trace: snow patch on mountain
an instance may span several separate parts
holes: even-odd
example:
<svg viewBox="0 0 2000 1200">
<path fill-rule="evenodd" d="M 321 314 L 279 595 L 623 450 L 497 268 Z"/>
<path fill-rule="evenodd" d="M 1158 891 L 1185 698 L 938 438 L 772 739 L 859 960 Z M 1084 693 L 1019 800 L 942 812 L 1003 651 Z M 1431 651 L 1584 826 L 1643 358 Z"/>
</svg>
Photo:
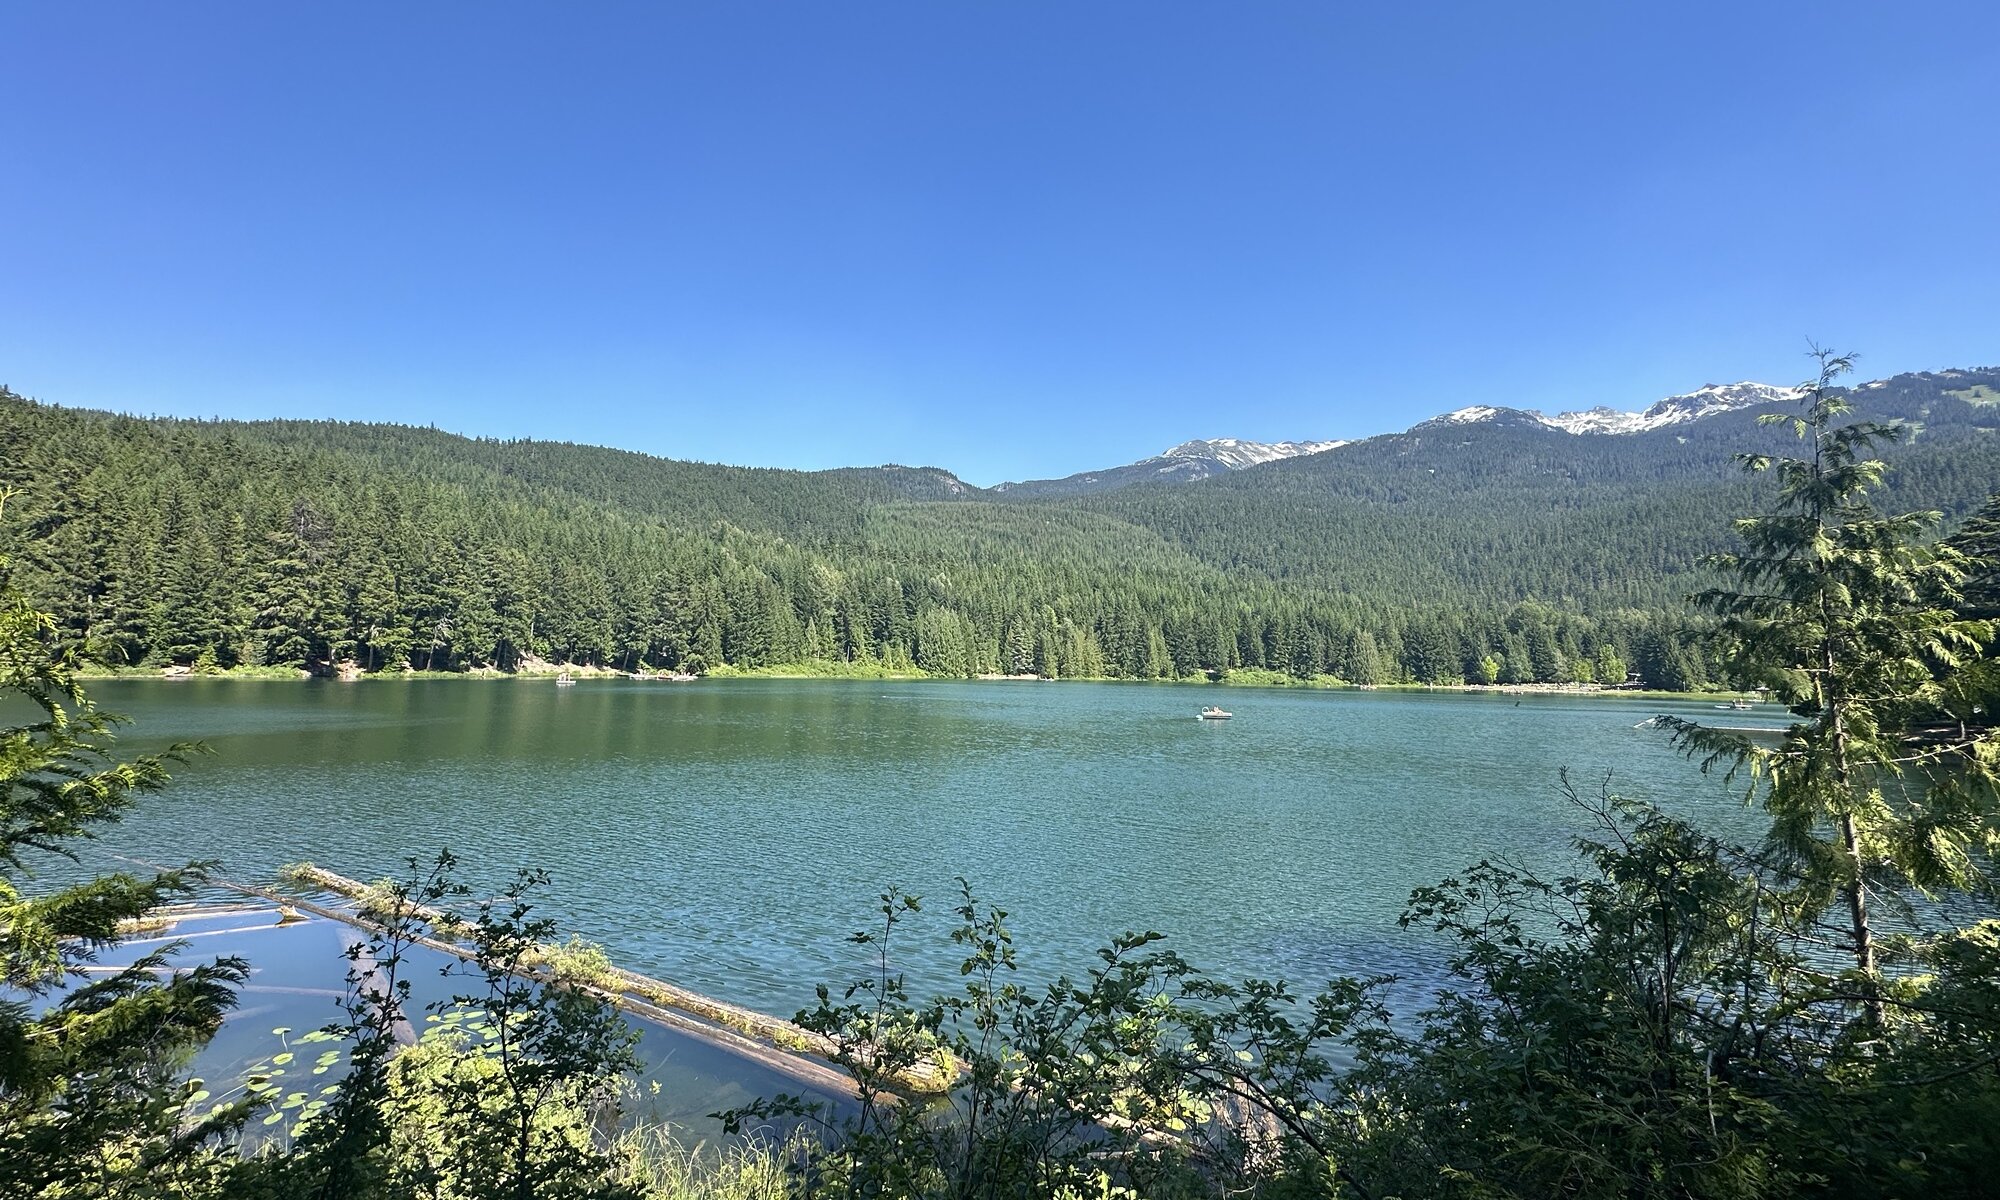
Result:
<svg viewBox="0 0 2000 1200">
<path fill-rule="evenodd" d="M 1539 411 L 1487 405 L 1467 406 L 1419 424 L 1415 430 L 1436 429 L 1448 426 L 1481 423 L 1500 423 L 1537 425 L 1578 435 L 1619 435 L 1645 432 L 1741 408 L 1793 401 L 1800 395 L 1800 389 L 1749 382 L 1730 384 L 1710 384 L 1689 393 L 1665 398 L 1640 412 L 1624 411 L 1605 406 L 1547 416 Z"/>
<path fill-rule="evenodd" d="M 1537 410 L 1485 404 L 1462 407 L 1413 426 L 1410 434 L 1432 434 L 1473 425 L 1560 431 L 1575 435 L 1616 435 L 1648 432 L 1741 408 L 1793 401 L 1801 394 L 1799 389 L 1749 382 L 1709 385 L 1691 392 L 1663 399 L 1641 411 L 1624 411 L 1605 406 L 1548 416 Z M 1153 457 L 1129 465 L 1052 480 L 998 484 L 992 491 L 1048 495 L 1107 489 L 1138 481 L 1192 482 L 1278 460 L 1319 453 L 1350 445 L 1355 439 L 1289 441 L 1266 443 L 1234 437 L 1185 441 Z"/>
<path fill-rule="evenodd" d="M 1156 460 L 1210 460 L 1230 469 L 1240 469 L 1282 459 L 1321 452 L 1347 444 L 1345 440 L 1323 441 L 1291 441 L 1268 443 L 1232 438 L 1193 440 L 1179 444 L 1156 456 Z M 1172 465 L 1163 465 L 1160 470 L 1172 470 Z"/>
<path fill-rule="evenodd" d="M 1523 411 L 1493 406 L 1475 405 L 1458 409 L 1423 422 L 1417 427 L 1462 424 L 1482 423 Z M 1539 413 L 1528 414 L 1539 418 Z"/>
<path fill-rule="evenodd" d="M 1640 412 L 1625 412 L 1602 406 L 1581 412 L 1567 412 L 1543 419 L 1546 424 L 1576 434 L 1619 434 L 1643 432 L 1740 408 L 1794 401 L 1801 395 L 1799 388 L 1776 386 L 1746 381 L 1732 384 L 1709 384 L 1693 392 L 1666 398 Z"/>
</svg>

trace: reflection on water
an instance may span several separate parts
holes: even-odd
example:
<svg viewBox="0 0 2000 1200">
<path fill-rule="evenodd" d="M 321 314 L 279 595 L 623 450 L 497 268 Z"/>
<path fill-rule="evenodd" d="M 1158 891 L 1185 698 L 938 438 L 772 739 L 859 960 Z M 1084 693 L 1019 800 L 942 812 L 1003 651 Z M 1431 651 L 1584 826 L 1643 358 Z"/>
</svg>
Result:
<svg viewBox="0 0 2000 1200">
<path fill-rule="evenodd" d="M 1661 710 L 1744 725 L 1776 714 L 1710 713 L 1708 704 L 1579 697 L 1239 690 L 1228 692 L 1229 723 L 1194 719 L 1215 690 L 1145 685 L 737 681 L 696 684 L 451 680 L 414 682 L 122 682 L 95 686 L 102 704 L 137 718 L 126 739 L 135 748 L 198 737 L 214 750 L 102 840 L 107 848 L 151 858 L 222 858 L 233 875 L 262 877 L 299 858 L 363 879 L 398 872 L 403 857 L 450 845 L 484 887 L 522 864 L 547 867 L 556 880 L 545 904 L 566 928 L 605 945 L 622 965 L 784 1016 L 809 1003 L 815 982 L 847 979 L 857 962 L 845 934 L 869 922 L 876 892 L 894 882 L 933 901 L 906 944 L 916 986 L 956 984 L 943 904 L 959 874 L 1010 914 L 1028 973 L 1087 970 L 1094 947 L 1123 929 L 1158 929 L 1196 963 L 1226 974 L 1280 975 L 1308 984 L 1339 972 L 1405 974 L 1419 989 L 1435 970 L 1439 946 L 1395 923 L 1410 890 L 1495 853 L 1554 863 L 1580 822 L 1555 794 L 1557 768 L 1684 811 L 1739 837 L 1755 833 L 1756 816 L 1637 723 Z"/>
<path fill-rule="evenodd" d="M 251 976 L 218 1034 L 189 1067 L 191 1075 L 206 1080 L 217 1102 L 237 1096 L 249 1075 L 270 1077 L 283 1093 L 330 1094 L 346 1067 L 308 1034 L 343 1019 L 337 1004 L 345 992 L 346 948 L 361 936 L 352 926 L 317 916 L 279 926 L 275 909 L 255 904 L 178 919 L 172 927 L 126 942 L 96 970 L 114 969 L 170 941 L 186 943 L 175 964 L 184 967 L 234 954 L 250 962 Z M 688 1142 L 719 1140 L 723 1128 L 710 1114 L 784 1092 L 835 1107 L 842 1101 L 723 1043 L 637 1018 L 630 1018 L 641 1036 L 638 1052 L 643 1064 L 625 1110 L 634 1119 L 672 1124 Z M 467 991 L 468 980 L 441 973 L 457 961 L 439 951 L 419 945 L 406 948 L 402 977 L 413 985 L 407 1016 L 419 1030 L 450 1011 L 453 996 Z M 784 1128 L 749 1130 L 753 1135 L 782 1140 Z M 258 1119 L 246 1128 L 253 1141 L 266 1127 Z"/>
</svg>

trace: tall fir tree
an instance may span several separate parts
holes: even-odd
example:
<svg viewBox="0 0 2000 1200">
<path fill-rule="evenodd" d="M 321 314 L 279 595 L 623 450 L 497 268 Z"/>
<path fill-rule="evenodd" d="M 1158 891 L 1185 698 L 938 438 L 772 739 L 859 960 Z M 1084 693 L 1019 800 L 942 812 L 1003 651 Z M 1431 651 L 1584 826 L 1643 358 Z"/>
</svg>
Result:
<svg viewBox="0 0 2000 1200">
<path fill-rule="evenodd" d="M 1801 456 L 1743 455 L 1747 469 L 1776 474 L 1779 489 L 1771 511 L 1735 522 L 1744 549 L 1713 560 L 1735 585 L 1701 592 L 1698 603 L 1719 616 L 1737 675 L 1772 692 L 1797 718 L 1775 747 L 1737 733 L 1670 719 L 1676 743 L 1711 764 L 1748 768 L 1755 794 L 1772 817 L 1768 845 L 1796 872 L 1803 901 L 1817 908 L 1839 906 L 1867 1021 L 1878 1031 L 1886 1021 L 1877 901 L 1904 888 L 1970 887 L 1996 844 L 1995 786 L 2000 780 L 2000 744 L 1949 719 L 1950 676 L 1989 641 L 1991 628 L 1952 609 L 1968 567 L 1964 554 L 1930 539 L 1940 513 L 1878 514 L 1868 497 L 1883 481 L 1887 465 L 1870 453 L 1901 432 L 1881 423 L 1847 420 L 1853 405 L 1835 382 L 1851 370 L 1852 357 L 1819 351 L 1817 376 L 1804 384 L 1797 414 L 1775 414 L 1805 447 Z"/>
</svg>

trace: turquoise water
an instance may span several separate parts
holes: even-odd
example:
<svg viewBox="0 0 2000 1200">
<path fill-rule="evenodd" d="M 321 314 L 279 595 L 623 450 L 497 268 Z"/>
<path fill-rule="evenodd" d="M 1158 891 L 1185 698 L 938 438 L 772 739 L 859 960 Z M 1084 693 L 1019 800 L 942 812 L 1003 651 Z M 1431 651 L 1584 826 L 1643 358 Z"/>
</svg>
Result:
<svg viewBox="0 0 2000 1200">
<path fill-rule="evenodd" d="M 184 962 L 238 954 L 251 962 L 251 974 L 226 1022 L 190 1065 L 190 1074 L 206 1081 L 220 1100 L 238 1098 L 244 1077 L 254 1074 L 280 1079 L 282 1091 L 325 1097 L 346 1072 L 345 1059 L 318 1060 L 329 1044 L 300 1039 L 337 1018 L 348 946 L 360 936 L 350 926 L 313 914 L 280 926 L 274 907 L 259 903 L 178 919 L 171 928 L 130 940 L 100 963 L 99 971 L 121 966 L 172 941 L 185 941 Z M 642 1065 L 624 1102 L 627 1114 L 639 1120 L 671 1124 L 689 1139 L 717 1139 L 724 1129 L 710 1114 L 784 1092 L 818 1103 L 840 1105 L 841 1100 L 794 1076 L 709 1039 L 641 1020 L 634 1022 Z M 440 1019 L 431 1007 L 450 1011 L 454 996 L 484 994 L 482 982 L 466 977 L 462 964 L 425 946 L 404 947 L 403 978 L 411 984 L 411 999 L 404 1009 L 418 1033 Z M 260 1108 L 246 1128 L 252 1141 L 284 1133 L 265 1124 Z M 777 1122 L 759 1131 L 781 1139 L 787 1125 Z M 273 1057 L 289 1051 L 296 1057 L 280 1065 Z"/>
<path fill-rule="evenodd" d="M 213 750 L 101 839 L 105 849 L 152 859 L 222 859 L 229 876 L 259 879 L 300 858 L 364 879 L 397 872 L 404 856 L 450 846 L 482 889 L 529 865 L 552 872 L 546 910 L 632 968 L 784 1016 L 810 1002 L 814 983 L 848 979 L 858 961 L 846 934 L 869 923 L 876 893 L 893 882 L 930 901 L 903 949 L 919 984 L 957 978 L 946 930 L 954 876 L 1009 911 L 1027 974 L 1086 969 L 1103 939 L 1126 929 L 1157 929 L 1194 962 L 1224 974 L 1280 976 L 1308 985 L 1336 973 L 1403 973 L 1419 991 L 1434 980 L 1440 947 L 1395 923 L 1410 890 L 1493 854 L 1556 865 L 1583 818 L 1557 795 L 1557 770 L 1683 811 L 1730 835 L 1753 836 L 1757 818 L 1635 722 L 1665 710 L 1736 724 L 1773 722 L 1778 712 L 1715 713 L 1708 704 L 1581 697 L 1244 690 L 1105 684 L 732 681 L 695 684 L 448 680 L 409 682 L 124 681 L 94 685 L 101 704 L 134 717 L 127 748 L 198 738 Z M 1209 702 L 1235 711 L 1228 723 L 1194 719 Z"/>
</svg>

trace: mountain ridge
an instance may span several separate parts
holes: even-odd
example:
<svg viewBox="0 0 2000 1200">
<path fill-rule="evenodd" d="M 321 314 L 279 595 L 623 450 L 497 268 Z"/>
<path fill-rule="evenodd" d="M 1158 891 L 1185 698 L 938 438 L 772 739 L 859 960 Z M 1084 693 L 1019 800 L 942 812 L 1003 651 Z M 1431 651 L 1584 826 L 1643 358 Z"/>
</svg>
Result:
<svg viewBox="0 0 2000 1200">
<path fill-rule="evenodd" d="M 1628 411 L 1604 406 L 1545 415 L 1540 410 L 1481 405 L 1469 406 L 1420 423 L 1407 431 L 1500 419 L 1523 419 L 1572 434 L 1615 436 L 1639 433 L 1740 409 L 1797 400 L 1801 389 L 1746 381 L 1733 384 L 1708 384 L 1692 392 L 1666 397 L 1642 410 Z"/>
<path fill-rule="evenodd" d="M 1403 437 L 1477 425 L 1537 428 L 1583 437 L 1636 435 L 1796 398 L 1799 388 L 1745 381 L 1731 384 L 1712 384 L 1661 399 L 1637 411 L 1602 406 L 1547 415 L 1538 409 L 1494 404 L 1468 405 L 1415 423 L 1404 430 L 1362 437 L 1269 442 L 1229 437 L 1189 439 L 1139 461 L 1054 478 L 1008 481 L 987 487 L 971 483 L 946 466 L 891 463 L 807 469 L 713 462 L 564 440 L 449 434 L 454 439 L 485 448 L 564 447 L 587 453 L 627 456 L 693 470 L 756 474 L 776 472 L 850 480 L 911 500 L 1036 499 L 1110 491 L 1135 483 L 1193 483 L 1239 471 Z M 1877 392 L 1913 380 L 1974 379 L 1972 404 L 2000 404 L 2000 393 L 1976 381 L 2000 373 L 2000 367 L 1968 367 L 1904 373 L 1852 385 L 1850 393 Z M 329 419 L 272 418 L 241 423 L 275 429 L 293 428 L 407 429 L 416 434 L 439 434 L 435 427 Z M 152 419 L 135 413 L 106 411 L 103 416 L 142 421 Z"/>
<path fill-rule="evenodd" d="M 1481 424 L 1516 425 L 1544 428 L 1578 436 L 1627 436 L 1680 425 L 1739 410 L 1788 402 L 1801 394 L 1798 388 L 1747 381 L 1728 384 L 1706 384 L 1692 391 L 1665 397 L 1637 411 L 1602 406 L 1547 415 L 1537 409 L 1491 404 L 1470 405 L 1420 421 L 1401 431 L 1372 437 L 1267 443 L 1233 438 L 1188 440 L 1147 459 L 1058 478 L 1001 483 L 986 491 L 1015 499 L 1090 494 L 1142 483 L 1191 483 L 1284 460 L 1329 452 L 1386 438 Z M 1982 374 L 1985 367 L 1942 371 L 1940 376 Z M 1858 385 L 1861 389 L 1887 386 L 1895 377 Z"/>
<path fill-rule="evenodd" d="M 1004 482 L 988 490 L 992 493 L 1016 498 L 1079 494 L 1116 489 L 1137 482 L 1196 482 L 1226 472 L 1333 449 L 1348 444 L 1345 440 L 1265 442 L 1233 438 L 1187 440 L 1151 457 L 1120 466 L 1075 474 L 1060 479 Z"/>
<path fill-rule="evenodd" d="M 1684 631 L 1685 596 L 1709 584 L 1705 556 L 1728 547 L 1732 519 L 1768 507 L 1772 482 L 1740 470 L 1741 452 L 1787 452 L 1790 431 L 1757 421 L 1768 406 L 1743 405 L 1620 437 L 1578 436 L 1518 410 L 1225 470 L 1193 485 L 1163 477 L 1107 491 L 1036 499 L 974 489 L 942 468 L 866 467 L 814 472 L 693 464 L 596 446 L 467 438 L 417 427 L 328 422 L 147 419 L 41 405 L 0 390 L 0 485 L 13 493 L 0 534 L 0 562 L 72 640 L 153 665 L 358 663 L 363 668 L 467 669 L 536 658 L 603 665 L 917 664 L 927 670 L 1157 678 L 1246 667 L 1359 681 L 1468 679 L 1498 661 L 1501 680 L 1563 682 L 1569 665 L 1610 653 L 1670 687 L 1693 678 L 1661 664 L 1701 658 L 1700 640 Z M 1858 418 L 1903 422 L 1910 435 L 1883 450 L 1892 468 L 1877 501 L 1885 511 L 1941 511 L 1946 533 L 1985 502 L 2000 480 L 2000 371 L 1909 374 L 1857 390 Z"/>
</svg>

